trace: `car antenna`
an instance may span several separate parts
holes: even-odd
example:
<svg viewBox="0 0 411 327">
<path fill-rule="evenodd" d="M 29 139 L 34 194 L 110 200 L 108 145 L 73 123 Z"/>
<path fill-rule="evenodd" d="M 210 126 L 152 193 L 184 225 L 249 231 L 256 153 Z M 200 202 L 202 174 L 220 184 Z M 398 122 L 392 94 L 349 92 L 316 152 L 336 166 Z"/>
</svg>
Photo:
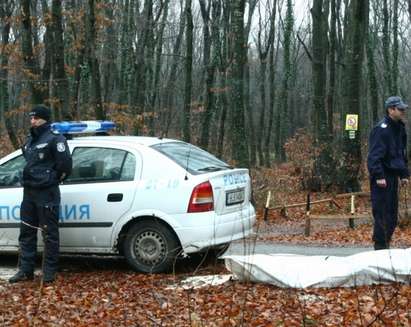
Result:
<svg viewBox="0 0 411 327">
<path fill-rule="evenodd" d="M 187 176 L 189 162 L 191 153 L 191 144 L 189 144 L 189 149 L 187 157 L 186 165 L 185 170 L 186 170 L 184 180 L 188 180 L 188 174 Z"/>
</svg>

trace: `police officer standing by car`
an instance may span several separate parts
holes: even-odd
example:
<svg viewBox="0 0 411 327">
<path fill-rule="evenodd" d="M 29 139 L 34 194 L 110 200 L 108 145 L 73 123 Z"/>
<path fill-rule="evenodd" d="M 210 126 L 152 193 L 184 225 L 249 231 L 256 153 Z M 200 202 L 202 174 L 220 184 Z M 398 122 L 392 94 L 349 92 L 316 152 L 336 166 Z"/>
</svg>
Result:
<svg viewBox="0 0 411 327">
<path fill-rule="evenodd" d="M 400 179 L 402 185 L 407 185 L 409 176 L 408 163 L 406 150 L 407 144 L 407 136 L 404 123 L 405 112 L 408 107 L 399 96 L 391 96 L 385 102 L 386 117 L 376 125 L 371 132 L 369 140 L 368 167 L 370 177 L 372 210 L 374 221 L 373 239 L 375 250 L 385 249 L 389 248 L 392 236 L 397 225 L 398 215 L 398 183 Z"/>
<path fill-rule="evenodd" d="M 37 243 L 37 231 L 41 230 L 43 237 L 44 245 L 43 282 L 49 283 L 54 281 L 58 266 L 59 248 L 59 232 L 58 227 L 60 196 L 59 183 L 71 173 L 72 165 L 71 155 L 64 136 L 53 132 L 50 126 L 51 110 L 43 105 L 36 105 L 29 114 L 31 126 L 27 141 L 22 149 L 26 164 L 23 171 L 22 182 L 24 190 L 20 213 L 21 219 L 19 241 L 20 250 L 18 272 L 8 280 L 12 283 L 33 279 L 33 273 L 35 264 Z"/>
</svg>

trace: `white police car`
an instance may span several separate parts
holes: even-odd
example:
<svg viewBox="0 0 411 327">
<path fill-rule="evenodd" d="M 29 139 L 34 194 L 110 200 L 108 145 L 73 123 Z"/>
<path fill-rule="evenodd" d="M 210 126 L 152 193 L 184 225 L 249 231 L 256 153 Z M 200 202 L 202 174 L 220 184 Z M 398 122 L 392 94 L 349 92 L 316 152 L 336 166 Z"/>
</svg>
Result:
<svg viewBox="0 0 411 327">
<path fill-rule="evenodd" d="M 247 169 L 234 169 L 209 153 L 182 141 L 149 137 L 117 136 L 88 136 L 68 140 L 73 159 L 73 173 L 60 187 L 62 196 L 60 214 L 60 252 L 86 253 L 123 254 L 134 269 L 143 272 L 161 272 L 169 269 L 177 256 L 227 247 L 231 241 L 240 239 L 250 234 L 255 220 L 255 210 L 250 202 L 251 190 L 250 178 Z M 20 204 L 22 199 L 22 188 L 19 183 L 19 177 L 26 162 L 19 149 L 0 160 L 0 251 L 18 251 L 18 245 Z M 83 123 L 56 123 L 53 127 L 63 133 L 91 131 L 101 131 L 114 126 L 109 122 L 87 122 Z"/>
</svg>

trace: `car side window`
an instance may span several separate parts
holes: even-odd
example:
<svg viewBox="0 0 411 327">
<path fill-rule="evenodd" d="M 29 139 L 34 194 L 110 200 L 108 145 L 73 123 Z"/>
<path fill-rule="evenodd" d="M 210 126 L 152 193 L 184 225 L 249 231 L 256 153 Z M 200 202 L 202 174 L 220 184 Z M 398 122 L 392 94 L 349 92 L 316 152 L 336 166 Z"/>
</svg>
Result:
<svg viewBox="0 0 411 327">
<path fill-rule="evenodd" d="M 92 147 L 76 147 L 73 152 L 72 156 L 73 162 L 73 167 L 72 174 L 66 179 L 65 183 L 103 182 L 118 181 L 126 181 L 133 180 L 134 178 L 136 162 L 134 155 L 124 150 L 106 148 Z"/>
<path fill-rule="evenodd" d="M 125 181 L 129 180 L 133 180 L 134 178 L 136 166 L 136 161 L 134 155 L 127 153 L 123 166 L 120 177 L 120 180 Z"/>
<path fill-rule="evenodd" d="M 24 159 L 23 155 L 19 155 L 21 156 L 16 157 L 0 165 L 0 188 L 9 187 L 17 187 L 21 186 L 21 178 L 23 169 L 26 163 L 25 159 Z"/>
</svg>

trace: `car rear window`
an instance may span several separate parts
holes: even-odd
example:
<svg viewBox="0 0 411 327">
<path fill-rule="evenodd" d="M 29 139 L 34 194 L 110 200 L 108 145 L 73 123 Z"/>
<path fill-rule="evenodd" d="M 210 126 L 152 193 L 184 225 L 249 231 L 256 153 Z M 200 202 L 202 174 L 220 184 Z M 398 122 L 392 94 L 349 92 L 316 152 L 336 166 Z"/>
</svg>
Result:
<svg viewBox="0 0 411 327">
<path fill-rule="evenodd" d="M 191 144 L 180 142 L 169 142 L 165 143 L 161 143 L 150 146 L 172 160 L 192 174 L 200 174 L 215 171 L 231 169 L 232 167 L 208 152 L 201 149 Z"/>
</svg>

